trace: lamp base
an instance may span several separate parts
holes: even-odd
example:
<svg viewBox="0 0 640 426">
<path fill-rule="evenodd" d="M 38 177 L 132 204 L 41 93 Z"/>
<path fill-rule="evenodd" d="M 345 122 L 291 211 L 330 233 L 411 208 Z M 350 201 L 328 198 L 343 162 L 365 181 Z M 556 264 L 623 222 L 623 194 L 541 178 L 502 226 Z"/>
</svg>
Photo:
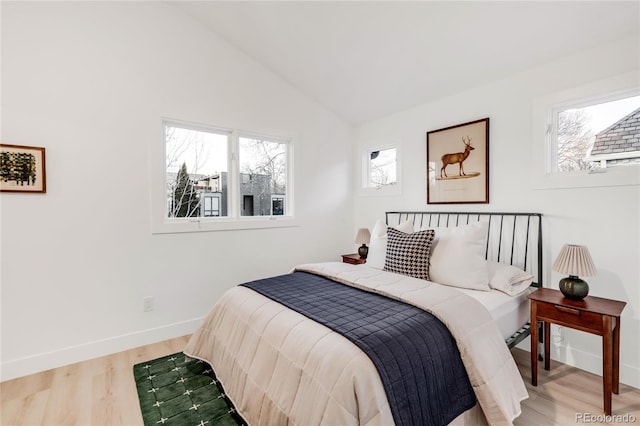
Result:
<svg viewBox="0 0 640 426">
<path fill-rule="evenodd" d="M 362 244 L 358 249 L 358 253 L 360 257 L 360 258 L 365 259 L 367 258 L 368 252 L 368 247 L 364 244 Z"/>
<path fill-rule="evenodd" d="M 565 297 L 575 300 L 582 300 L 587 296 L 589 291 L 589 287 L 587 283 L 583 280 L 576 276 L 570 276 L 560 280 L 559 284 L 559 288 Z"/>
</svg>

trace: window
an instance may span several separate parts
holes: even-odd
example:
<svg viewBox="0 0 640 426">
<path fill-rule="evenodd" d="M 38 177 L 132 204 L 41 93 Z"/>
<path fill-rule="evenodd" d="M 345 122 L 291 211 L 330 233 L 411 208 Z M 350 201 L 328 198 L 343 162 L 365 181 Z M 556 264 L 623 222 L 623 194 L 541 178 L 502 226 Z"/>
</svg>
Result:
<svg viewBox="0 0 640 426">
<path fill-rule="evenodd" d="M 388 136 L 383 139 L 363 141 L 359 148 L 360 154 L 357 159 L 361 178 L 355 184 L 355 189 L 358 194 L 364 196 L 396 196 L 401 194 L 401 145 L 400 138 L 396 136 Z"/>
<path fill-rule="evenodd" d="M 285 226 L 292 226 L 291 178 L 291 144 L 289 140 L 243 133 L 238 131 L 165 120 L 163 124 L 164 138 L 162 181 L 162 189 L 151 179 L 154 186 L 153 209 L 154 216 L 153 225 L 154 232 L 182 232 L 223 229 L 240 229 Z M 269 222 L 260 222 L 257 217 L 269 217 Z M 281 218 L 276 222 L 274 216 Z M 160 177 L 160 172 L 153 174 Z"/>
<path fill-rule="evenodd" d="M 277 215 L 279 216 L 284 214 L 284 196 L 280 195 L 272 195 L 272 201 L 271 199 L 272 205 L 272 215 Z"/>
<path fill-rule="evenodd" d="M 245 198 L 250 197 L 253 201 L 252 206 L 248 208 L 245 201 L 242 211 L 242 216 L 271 216 L 273 208 L 272 196 L 278 196 L 284 199 L 287 189 L 287 144 L 280 141 L 246 136 L 239 136 L 239 167 L 242 178 L 241 193 Z M 279 215 L 285 214 L 284 209 Z"/>
<path fill-rule="evenodd" d="M 638 164 L 640 160 L 640 96 L 630 96 L 626 93 L 603 98 L 583 100 L 554 108 L 552 112 L 552 122 L 551 143 L 554 154 L 551 159 L 551 170 L 555 172 L 566 172 L 611 167 L 627 164 Z"/>
<path fill-rule="evenodd" d="M 638 185 L 640 181 L 640 126 L 633 124 L 640 120 L 640 90 L 635 72 L 630 72 L 566 90 L 538 97 L 533 100 L 531 168 L 531 184 L 537 189 L 620 186 Z"/>
<path fill-rule="evenodd" d="M 202 212 L 202 216 L 207 217 L 217 217 L 221 216 L 221 194 L 205 194 L 201 199 L 202 206 L 203 210 Z"/>
<path fill-rule="evenodd" d="M 227 216 L 227 186 L 222 184 L 227 181 L 228 169 L 228 148 L 230 136 L 229 132 L 221 132 L 183 127 L 170 123 L 165 125 L 166 151 L 166 172 L 167 218 Z M 213 199 L 218 200 L 215 209 Z"/>
<path fill-rule="evenodd" d="M 385 149 L 376 149 L 368 151 L 367 160 L 367 172 L 366 187 L 373 188 L 380 188 L 389 185 L 394 185 L 397 183 L 396 176 L 396 148 L 387 148 Z"/>
</svg>

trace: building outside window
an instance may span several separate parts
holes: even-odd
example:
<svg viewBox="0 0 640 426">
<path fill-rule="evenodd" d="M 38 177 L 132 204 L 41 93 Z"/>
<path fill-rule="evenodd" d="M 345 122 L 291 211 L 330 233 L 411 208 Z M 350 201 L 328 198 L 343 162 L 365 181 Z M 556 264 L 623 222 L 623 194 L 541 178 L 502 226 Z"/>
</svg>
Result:
<svg viewBox="0 0 640 426">
<path fill-rule="evenodd" d="M 285 140 L 245 135 L 232 131 L 213 129 L 202 126 L 165 122 L 166 207 L 166 217 L 172 219 L 203 217 L 223 217 L 287 215 L 286 206 L 289 152 L 289 143 Z M 237 208 L 229 204 L 233 199 L 238 200 Z"/>
<path fill-rule="evenodd" d="M 279 193 L 284 199 L 287 189 L 287 160 L 288 152 L 286 143 L 275 139 L 269 139 L 240 135 L 239 140 L 239 167 L 242 178 L 240 191 L 243 196 L 251 195 L 253 202 L 252 206 L 248 208 L 247 203 L 243 201 L 242 216 L 271 216 L 273 211 L 272 196 Z M 283 202 L 282 211 L 279 215 L 285 215 Z"/>
<path fill-rule="evenodd" d="M 629 164 L 640 164 L 640 107 L 608 127 L 597 134 L 596 134 L 592 149 L 586 160 L 601 168 L 612 167 Z"/>
</svg>

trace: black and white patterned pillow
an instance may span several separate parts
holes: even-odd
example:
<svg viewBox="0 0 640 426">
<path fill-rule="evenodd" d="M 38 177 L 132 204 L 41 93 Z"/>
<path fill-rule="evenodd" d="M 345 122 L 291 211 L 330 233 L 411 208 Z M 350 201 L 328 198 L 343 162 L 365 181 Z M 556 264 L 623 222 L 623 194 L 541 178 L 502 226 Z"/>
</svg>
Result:
<svg viewBox="0 0 640 426">
<path fill-rule="evenodd" d="M 435 234 L 434 230 L 426 230 L 408 234 L 397 230 L 393 228 L 388 228 L 388 237 L 386 255 L 384 270 L 422 279 L 429 280 L 429 265 L 431 249 Z"/>
</svg>

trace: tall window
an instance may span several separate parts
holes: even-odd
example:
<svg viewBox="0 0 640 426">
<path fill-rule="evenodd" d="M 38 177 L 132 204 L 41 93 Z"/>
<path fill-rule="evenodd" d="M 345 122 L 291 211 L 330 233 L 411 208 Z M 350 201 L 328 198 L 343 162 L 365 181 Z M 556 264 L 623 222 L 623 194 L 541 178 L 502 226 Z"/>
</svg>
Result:
<svg viewBox="0 0 640 426">
<path fill-rule="evenodd" d="M 239 136 L 239 169 L 241 177 L 241 185 L 240 189 L 243 199 L 242 216 L 266 216 L 286 214 L 284 210 L 284 203 L 281 209 L 276 209 L 278 213 L 273 213 L 273 197 L 285 198 L 287 187 L 287 143 L 278 140 L 243 136 Z M 248 196 L 254 201 L 250 208 L 247 203 Z"/>
<path fill-rule="evenodd" d="M 189 222 L 200 221 L 196 218 L 226 218 L 233 221 L 245 216 L 290 216 L 288 202 L 290 143 L 286 140 L 249 135 L 232 130 L 224 130 L 168 121 L 164 123 L 165 139 L 165 170 L 166 218 L 175 221 L 189 217 Z"/>
<path fill-rule="evenodd" d="M 640 163 L 640 96 L 622 95 L 573 102 L 552 109 L 550 129 L 551 157 L 550 172 L 569 172 Z"/>
<path fill-rule="evenodd" d="M 397 183 L 396 174 L 397 167 L 396 162 L 396 148 L 387 148 L 385 149 L 376 149 L 368 151 L 367 166 L 367 179 L 365 187 L 374 188 L 380 188 L 389 185 L 394 185 Z"/>
<path fill-rule="evenodd" d="M 167 218 L 227 216 L 227 189 L 226 185 L 228 170 L 228 148 L 230 136 L 229 132 L 218 132 L 180 125 L 165 124 L 166 149 L 166 156 Z"/>
</svg>

